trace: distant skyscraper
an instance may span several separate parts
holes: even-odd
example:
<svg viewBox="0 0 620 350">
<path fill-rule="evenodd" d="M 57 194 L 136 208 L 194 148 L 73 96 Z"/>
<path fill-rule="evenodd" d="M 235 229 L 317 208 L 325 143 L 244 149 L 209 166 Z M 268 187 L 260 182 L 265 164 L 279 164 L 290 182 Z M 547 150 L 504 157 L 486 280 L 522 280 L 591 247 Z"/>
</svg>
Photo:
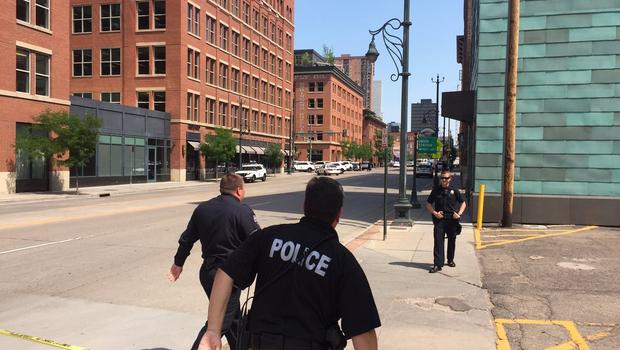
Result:
<svg viewBox="0 0 620 350">
<path fill-rule="evenodd" d="M 387 124 L 388 133 L 396 133 L 400 132 L 400 123 L 395 122 L 391 122 Z"/>
<path fill-rule="evenodd" d="M 382 81 L 380 80 L 374 80 L 373 83 L 373 92 L 371 110 L 373 110 L 376 114 L 378 116 L 382 119 L 383 115 L 382 110 Z"/>
<path fill-rule="evenodd" d="M 432 99 L 421 99 L 419 103 L 413 103 L 411 106 L 411 131 L 418 133 L 424 129 L 428 128 L 433 130 L 437 132 L 437 104 L 433 103 Z"/>
</svg>

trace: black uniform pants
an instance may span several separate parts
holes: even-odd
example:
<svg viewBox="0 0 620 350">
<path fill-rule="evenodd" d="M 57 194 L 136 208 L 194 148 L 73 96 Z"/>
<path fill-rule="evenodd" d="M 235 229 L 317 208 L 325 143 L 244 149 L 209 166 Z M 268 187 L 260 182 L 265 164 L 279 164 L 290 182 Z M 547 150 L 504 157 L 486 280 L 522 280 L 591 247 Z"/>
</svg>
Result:
<svg viewBox="0 0 620 350">
<path fill-rule="evenodd" d="M 444 247 L 444 238 L 447 233 L 448 244 L 447 249 L 447 258 L 448 262 L 453 262 L 455 253 L 455 245 L 458 227 L 459 224 L 457 220 L 449 219 L 442 219 L 440 220 L 436 220 L 434 226 L 434 248 L 433 252 L 434 258 L 434 266 L 443 267 L 445 262 Z"/>
<path fill-rule="evenodd" d="M 239 299 L 240 299 L 241 290 L 235 287 L 233 287 L 224 318 L 222 328 L 222 333 L 226 338 L 231 350 L 235 350 L 237 346 L 237 338 L 240 325 L 241 312 Z M 211 264 L 204 263 L 201 267 L 200 272 L 200 281 L 209 299 L 214 282 L 215 276 L 218 266 Z M 200 331 L 192 347 L 192 350 L 197 350 L 201 339 L 208 327 L 208 320 L 207 322 Z"/>
<path fill-rule="evenodd" d="M 329 347 L 320 343 L 303 339 L 288 337 L 282 335 L 268 334 L 262 333 L 264 334 L 252 334 L 250 340 L 250 350 L 328 350 Z"/>
</svg>

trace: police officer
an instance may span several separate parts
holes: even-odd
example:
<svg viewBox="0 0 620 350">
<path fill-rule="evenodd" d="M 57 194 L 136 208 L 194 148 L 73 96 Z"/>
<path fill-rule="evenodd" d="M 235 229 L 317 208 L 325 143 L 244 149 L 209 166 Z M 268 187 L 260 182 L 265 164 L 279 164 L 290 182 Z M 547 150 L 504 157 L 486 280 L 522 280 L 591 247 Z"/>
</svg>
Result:
<svg viewBox="0 0 620 350">
<path fill-rule="evenodd" d="M 329 177 L 315 177 L 307 184 L 304 203 L 304 216 L 298 223 L 272 226 L 250 237 L 218 270 L 209 309 L 209 327 L 202 340 L 199 349 L 220 349 L 220 325 L 224 317 L 224 308 L 233 285 L 242 288 L 248 287 L 257 275 L 256 289 L 249 318 L 250 350 L 303 350 L 344 349 L 345 338 L 351 338 L 355 349 L 377 349 L 377 340 L 374 328 L 381 326 L 379 317 L 369 284 L 361 267 L 350 251 L 339 243 L 335 228 L 341 216 L 344 195 L 341 185 Z M 343 334 L 337 326 L 337 320 L 341 320 Z M 335 334 L 340 334 L 341 338 L 335 337 L 336 341 L 328 341 Z M 341 340 L 341 348 L 336 344 Z"/>
<path fill-rule="evenodd" d="M 178 249 L 169 272 L 169 279 L 172 283 L 177 280 L 182 272 L 184 263 L 196 241 L 201 240 L 203 263 L 200 270 L 200 281 L 208 298 L 210 297 L 216 271 L 223 261 L 248 238 L 251 234 L 260 229 L 253 211 L 246 205 L 241 203 L 246 195 L 242 176 L 229 172 L 220 179 L 220 195 L 197 206 L 192 215 L 186 229 L 180 236 Z M 232 349 L 236 348 L 239 320 L 241 315 L 239 302 L 240 290 L 235 288 L 230 291 L 230 296 L 223 324 L 223 333 Z M 202 335 L 208 326 L 206 324 L 199 333 L 192 349 L 196 349 Z"/>
<path fill-rule="evenodd" d="M 446 169 L 441 171 L 440 178 L 440 185 L 434 187 L 427 200 L 426 209 L 433 215 L 434 231 L 434 247 L 433 251 L 434 259 L 434 265 L 428 272 L 435 273 L 442 270 L 445 261 L 444 254 L 444 235 L 447 235 L 448 240 L 447 255 L 447 265 L 454 268 L 456 265 L 454 261 L 456 236 L 460 233 L 461 227 L 459 221 L 463 212 L 465 211 L 466 205 L 458 189 L 450 185 L 451 177 L 450 170 Z"/>
</svg>

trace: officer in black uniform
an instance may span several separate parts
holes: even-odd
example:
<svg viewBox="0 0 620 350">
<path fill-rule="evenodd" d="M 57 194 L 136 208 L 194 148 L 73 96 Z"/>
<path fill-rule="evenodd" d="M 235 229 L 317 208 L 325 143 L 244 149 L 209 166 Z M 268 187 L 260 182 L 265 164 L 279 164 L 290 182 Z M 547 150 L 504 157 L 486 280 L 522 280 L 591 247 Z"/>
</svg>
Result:
<svg viewBox="0 0 620 350">
<path fill-rule="evenodd" d="M 169 273 L 170 282 L 176 281 L 182 272 L 184 263 L 196 241 L 200 240 L 202 248 L 202 256 L 204 260 L 200 270 L 200 281 L 208 298 L 210 297 L 216 272 L 218 268 L 228 257 L 235 250 L 253 233 L 260 229 L 253 211 L 246 205 L 241 203 L 246 195 L 242 176 L 230 172 L 220 179 L 220 195 L 197 206 L 193 213 L 185 231 L 180 235 L 179 246 Z M 236 347 L 239 322 L 241 316 L 239 300 L 241 290 L 234 288 L 231 293 L 224 321 L 223 333 L 232 349 Z M 196 349 L 201 338 L 207 328 L 206 324 L 199 333 L 192 349 Z"/>
<path fill-rule="evenodd" d="M 454 261 L 456 236 L 460 233 L 461 227 L 459 220 L 466 207 L 466 204 L 463 199 L 459 190 L 450 185 L 452 176 L 449 170 L 446 169 L 441 171 L 440 180 L 440 185 L 434 187 L 427 200 L 426 209 L 433 215 L 434 231 L 434 265 L 428 272 L 435 273 L 442 270 L 445 261 L 444 254 L 444 235 L 447 235 L 448 240 L 447 255 L 447 265 L 454 268 L 456 265 Z"/>
<path fill-rule="evenodd" d="M 345 338 L 351 338 L 355 349 L 377 349 L 377 340 L 374 328 L 381 326 L 379 317 L 369 284 L 361 267 L 351 252 L 340 243 L 335 228 L 342 214 L 343 190 L 339 182 L 327 177 L 317 177 L 310 180 L 306 188 L 304 206 L 304 216 L 299 223 L 271 226 L 250 237 L 218 270 L 209 309 L 209 328 L 202 340 L 199 349 L 220 349 L 220 325 L 222 321 L 224 307 L 233 284 L 240 288 L 247 288 L 257 275 L 256 289 L 249 318 L 250 350 L 311 350 L 344 349 Z M 341 320 L 343 335 L 336 324 Z"/>
</svg>

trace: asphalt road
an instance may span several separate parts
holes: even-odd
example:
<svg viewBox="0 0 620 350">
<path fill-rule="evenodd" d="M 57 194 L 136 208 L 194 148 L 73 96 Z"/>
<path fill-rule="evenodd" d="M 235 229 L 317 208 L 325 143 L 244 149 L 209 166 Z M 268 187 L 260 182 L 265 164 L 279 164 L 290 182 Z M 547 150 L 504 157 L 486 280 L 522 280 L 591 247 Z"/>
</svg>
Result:
<svg viewBox="0 0 620 350">
<path fill-rule="evenodd" d="M 198 280 L 198 271 L 201 263 L 199 247 L 195 246 L 180 279 L 174 285 L 167 281 L 167 272 L 177 247 L 177 240 L 196 204 L 217 195 L 217 183 L 203 183 L 196 186 L 99 198 L 76 198 L 0 206 L 0 329 L 65 343 L 91 349 L 177 349 L 188 348 L 205 319 L 208 304 Z M 346 192 L 344 216 L 337 229 L 342 241 L 346 243 L 362 233 L 369 225 L 382 217 L 383 193 L 383 173 L 376 169 L 371 173 L 359 172 L 337 176 Z M 291 176 L 271 177 L 264 183 L 247 184 L 247 203 L 254 209 L 261 226 L 297 221 L 302 215 L 303 189 L 311 174 L 295 174 Z M 0 334 L 0 349 L 49 349 L 49 347 L 14 337 Z M 392 168 L 389 175 L 389 204 L 397 198 L 397 172 Z M 419 189 L 430 188 L 430 179 L 418 179 Z"/>
<path fill-rule="evenodd" d="M 489 229 L 482 232 L 483 249 L 479 251 L 484 287 L 489 290 L 494 308 L 492 312 L 497 324 L 501 323 L 505 331 L 510 349 L 547 349 L 564 350 L 573 349 L 620 350 L 620 258 L 618 254 L 620 247 L 620 228 L 577 227 L 567 226 L 531 227 L 517 227 L 513 230 Z"/>
</svg>

